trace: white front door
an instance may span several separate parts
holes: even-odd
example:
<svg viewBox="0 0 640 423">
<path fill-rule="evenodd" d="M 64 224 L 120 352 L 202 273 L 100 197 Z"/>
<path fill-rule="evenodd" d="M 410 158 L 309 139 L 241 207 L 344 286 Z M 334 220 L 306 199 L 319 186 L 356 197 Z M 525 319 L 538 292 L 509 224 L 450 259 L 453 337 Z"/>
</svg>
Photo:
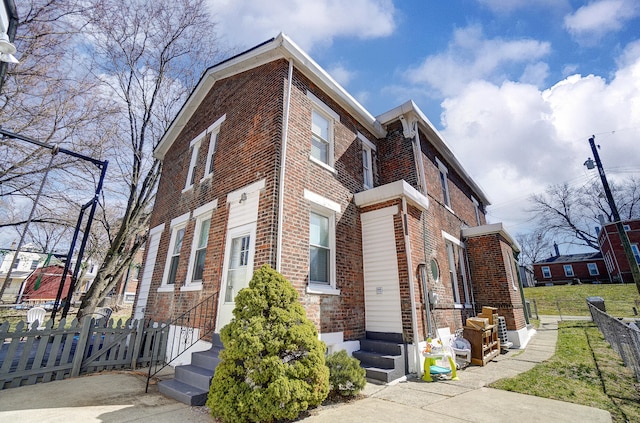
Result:
<svg viewBox="0 0 640 423">
<path fill-rule="evenodd" d="M 247 287 L 253 274 L 253 264 L 255 240 L 255 224 L 249 224 L 243 226 L 231 229 L 228 234 L 225 250 L 225 261 L 223 269 L 223 278 L 221 286 L 219 308 L 216 327 L 216 333 L 233 319 L 233 310 L 235 306 L 235 298 L 238 292 L 243 288 Z"/>
<path fill-rule="evenodd" d="M 365 323 L 367 331 L 376 332 L 402 333 L 402 319 L 397 254 L 393 216 L 398 213 L 398 206 L 393 206 L 361 214 L 365 302 Z"/>
</svg>

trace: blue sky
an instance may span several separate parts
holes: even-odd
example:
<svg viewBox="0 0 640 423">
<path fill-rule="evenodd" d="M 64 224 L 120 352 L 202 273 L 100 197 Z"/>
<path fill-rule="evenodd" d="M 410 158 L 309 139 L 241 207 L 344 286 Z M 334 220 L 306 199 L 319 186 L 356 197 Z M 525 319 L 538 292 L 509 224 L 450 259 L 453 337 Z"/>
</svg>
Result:
<svg viewBox="0 0 640 423">
<path fill-rule="evenodd" d="M 561 0 L 313 0 L 208 0 L 218 26 L 218 35 L 228 46 L 243 50 L 285 31 L 374 115 L 380 114 L 412 98 L 441 133 L 459 159 L 492 200 L 489 215 L 490 222 L 504 222 L 513 235 L 530 228 L 525 211 L 529 194 L 543 192 L 546 185 L 566 182 L 578 186 L 597 178 L 597 172 L 588 172 L 582 163 L 591 155 L 587 139 L 595 134 L 607 175 L 612 179 L 640 173 L 640 2 L 633 0 L 605 0 L 583 1 Z"/>
</svg>

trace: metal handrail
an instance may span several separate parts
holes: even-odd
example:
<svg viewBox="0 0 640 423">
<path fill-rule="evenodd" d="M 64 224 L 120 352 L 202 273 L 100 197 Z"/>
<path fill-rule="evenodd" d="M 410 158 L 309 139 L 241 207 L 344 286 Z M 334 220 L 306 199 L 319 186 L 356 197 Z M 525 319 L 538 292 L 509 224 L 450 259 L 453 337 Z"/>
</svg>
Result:
<svg viewBox="0 0 640 423">
<path fill-rule="evenodd" d="M 149 383 L 151 378 L 155 376 L 193 346 L 197 342 L 209 336 L 213 333 L 215 325 L 213 317 L 213 310 L 217 293 L 214 293 L 187 311 L 168 323 L 161 331 L 162 335 L 165 335 L 164 331 L 166 330 L 167 340 L 171 327 L 180 327 L 179 342 L 175 342 L 176 338 L 175 335 L 171 342 L 171 351 L 162 351 L 162 348 L 153 348 L 153 355 L 150 362 L 145 391 L 148 392 Z M 161 360 L 159 356 L 163 353 L 171 359 L 169 361 Z"/>
</svg>

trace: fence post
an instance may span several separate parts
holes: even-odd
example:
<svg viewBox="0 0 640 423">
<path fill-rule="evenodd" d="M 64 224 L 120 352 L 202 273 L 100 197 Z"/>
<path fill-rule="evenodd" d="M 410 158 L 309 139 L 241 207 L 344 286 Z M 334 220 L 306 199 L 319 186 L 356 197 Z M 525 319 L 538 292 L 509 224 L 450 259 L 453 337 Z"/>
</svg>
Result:
<svg viewBox="0 0 640 423">
<path fill-rule="evenodd" d="M 73 359 L 73 365 L 71 373 L 71 377 L 75 377 L 79 376 L 83 359 L 84 359 L 84 353 L 87 342 L 89 338 L 89 334 L 91 327 L 91 320 L 92 320 L 89 316 L 85 316 L 82 322 L 82 324 Z"/>
<path fill-rule="evenodd" d="M 136 369 L 141 347 L 144 337 L 144 317 L 134 322 L 137 327 L 135 334 L 133 346 L 132 361 L 131 366 L 134 371 Z"/>
<path fill-rule="evenodd" d="M 536 316 L 536 319 L 539 320 L 540 320 L 538 312 L 537 302 L 535 298 L 533 300 L 534 308 Z"/>
</svg>

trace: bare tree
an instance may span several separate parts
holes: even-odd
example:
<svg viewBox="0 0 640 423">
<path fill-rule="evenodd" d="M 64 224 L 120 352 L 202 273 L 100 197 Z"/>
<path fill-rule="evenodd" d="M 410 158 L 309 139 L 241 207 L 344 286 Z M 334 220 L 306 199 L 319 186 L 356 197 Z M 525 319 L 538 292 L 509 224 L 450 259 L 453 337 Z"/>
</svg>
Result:
<svg viewBox="0 0 640 423">
<path fill-rule="evenodd" d="M 547 257 L 549 253 L 553 252 L 552 241 L 549 239 L 547 231 L 543 229 L 538 229 L 529 233 L 521 233 L 516 235 L 516 239 L 521 248 L 521 251 L 519 257 L 519 264 L 525 266 L 529 266 Z"/>
<path fill-rule="evenodd" d="M 213 23 L 206 10 L 204 0 L 146 0 L 126 2 L 104 0 L 87 12 L 84 24 L 95 61 L 94 74 L 102 81 L 105 92 L 118 101 L 120 108 L 118 119 L 111 121 L 116 129 L 108 145 L 110 157 L 115 160 L 105 192 L 101 222 L 109 241 L 109 247 L 95 279 L 80 306 L 79 317 L 91 313 L 99 303 L 113 288 L 131 264 L 136 253 L 145 242 L 151 209 L 162 164 L 152 156 L 152 152 L 208 63 L 218 56 Z M 110 216 L 108 210 L 118 210 L 117 220 Z"/>
<path fill-rule="evenodd" d="M 607 223 L 612 220 L 611 210 L 604 195 L 602 186 L 597 179 L 584 187 L 573 187 L 567 184 L 548 186 L 544 194 L 533 195 L 530 200 L 532 205 L 528 211 L 534 215 L 539 230 L 552 236 L 574 245 L 585 246 L 598 250 L 597 235 L 596 228 L 601 226 L 601 218 Z M 613 197 L 623 219 L 633 219 L 640 218 L 640 187 L 638 178 L 630 177 L 617 184 L 610 184 Z"/>
</svg>

